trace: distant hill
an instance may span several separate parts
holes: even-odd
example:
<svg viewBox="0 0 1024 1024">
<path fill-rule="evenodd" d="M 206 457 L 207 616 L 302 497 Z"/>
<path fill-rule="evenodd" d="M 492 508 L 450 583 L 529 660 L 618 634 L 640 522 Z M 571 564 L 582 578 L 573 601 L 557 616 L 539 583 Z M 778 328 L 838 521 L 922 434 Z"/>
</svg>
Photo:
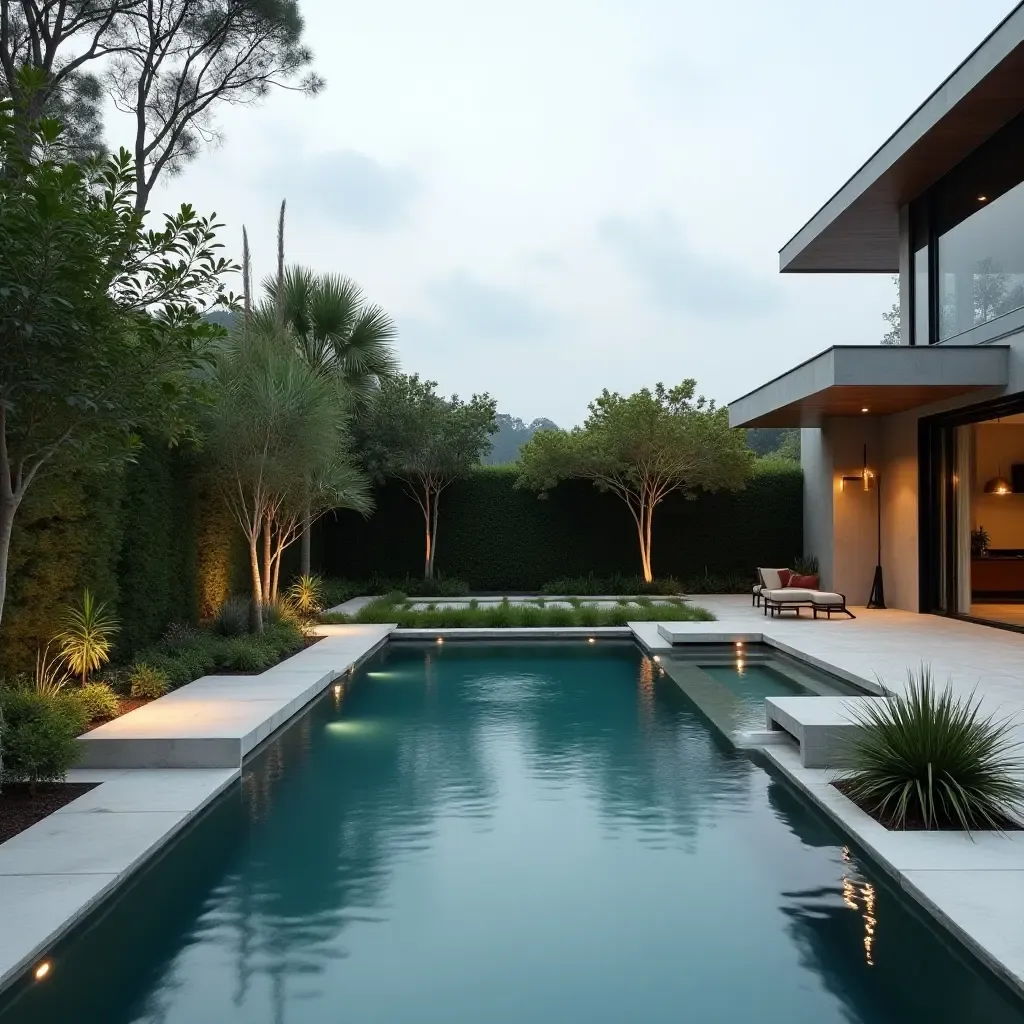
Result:
<svg viewBox="0 0 1024 1024">
<path fill-rule="evenodd" d="M 236 315 L 234 312 L 227 310 L 215 310 L 205 314 L 204 319 L 208 322 L 217 324 L 230 331 L 234 326 Z"/>
<path fill-rule="evenodd" d="M 499 428 L 498 432 L 491 437 L 493 445 L 492 452 L 482 460 L 488 465 L 503 465 L 517 461 L 520 447 L 540 430 L 559 429 L 553 421 L 543 418 L 536 419 L 528 424 L 520 418 L 505 414 L 498 414 L 496 418 Z"/>
</svg>

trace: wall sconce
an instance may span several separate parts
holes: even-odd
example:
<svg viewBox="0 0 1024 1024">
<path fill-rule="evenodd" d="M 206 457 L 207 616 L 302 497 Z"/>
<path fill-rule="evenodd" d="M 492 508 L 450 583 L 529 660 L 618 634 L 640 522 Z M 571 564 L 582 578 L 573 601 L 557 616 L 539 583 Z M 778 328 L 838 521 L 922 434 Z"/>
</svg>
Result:
<svg viewBox="0 0 1024 1024">
<path fill-rule="evenodd" d="M 854 484 L 860 484 L 863 491 L 870 491 L 872 487 L 872 482 L 875 478 L 875 474 L 867 465 L 866 445 L 865 443 L 863 454 L 863 464 L 861 472 L 855 475 L 844 475 L 841 479 L 841 486 L 842 490 L 846 490 L 847 483 Z"/>
</svg>

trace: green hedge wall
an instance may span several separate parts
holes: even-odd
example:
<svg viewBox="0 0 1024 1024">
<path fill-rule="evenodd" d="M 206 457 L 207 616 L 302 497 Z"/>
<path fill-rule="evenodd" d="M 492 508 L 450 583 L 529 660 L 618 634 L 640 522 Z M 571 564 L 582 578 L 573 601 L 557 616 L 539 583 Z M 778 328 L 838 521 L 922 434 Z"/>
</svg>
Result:
<svg viewBox="0 0 1024 1024">
<path fill-rule="evenodd" d="M 511 467 L 484 468 L 451 486 L 442 496 L 436 564 L 441 575 L 465 580 L 476 590 L 534 590 L 550 581 L 567 576 L 637 574 L 641 569 L 635 525 L 622 501 L 581 480 L 562 483 L 546 498 L 514 487 L 517 472 Z M 699 574 L 750 573 L 757 564 L 786 564 L 802 551 L 802 476 L 799 469 L 775 465 L 759 469 L 743 491 L 702 494 L 692 500 L 671 494 L 654 513 L 653 560 L 655 575 L 684 577 Z M 377 510 L 368 521 L 346 510 L 323 519 L 314 534 L 313 564 L 326 575 L 361 580 L 376 574 L 389 577 L 422 575 L 423 525 L 419 507 L 395 484 L 377 489 Z"/>
<path fill-rule="evenodd" d="M 99 598 L 112 604 L 120 621 L 117 656 L 123 658 L 159 639 L 170 622 L 194 622 L 199 615 L 211 615 L 229 593 L 246 589 L 241 536 L 217 496 L 203 489 L 194 457 L 154 440 L 147 442 L 135 462 L 118 471 L 95 475 L 62 471 L 43 477 L 30 489 L 14 523 L 7 599 L 0 631 L 0 674 L 32 668 L 37 648 L 44 646 L 58 629 L 62 610 L 88 586 Z"/>
</svg>

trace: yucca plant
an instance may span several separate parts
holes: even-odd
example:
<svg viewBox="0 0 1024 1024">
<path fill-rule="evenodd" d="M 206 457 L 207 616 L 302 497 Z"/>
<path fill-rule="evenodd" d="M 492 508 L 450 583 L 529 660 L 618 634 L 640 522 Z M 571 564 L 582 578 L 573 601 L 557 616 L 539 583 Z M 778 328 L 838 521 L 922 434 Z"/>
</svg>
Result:
<svg viewBox="0 0 1024 1024">
<path fill-rule="evenodd" d="M 919 820 L 927 830 L 953 823 L 968 832 L 981 828 L 1002 830 L 1008 816 L 1024 811 L 1024 763 L 1015 754 L 1016 743 L 1012 737 L 1013 720 L 982 716 L 974 691 L 966 697 L 957 697 L 949 681 L 940 692 L 934 687 L 930 667 L 922 665 L 918 672 L 908 671 L 907 693 L 887 700 L 869 700 L 852 713 L 859 727 L 847 751 L 841 775 L 844 791 L 856 802 L 903 829 L 909 820 Z"/>
<path fill-rule="evenodd" d="M 315 617 L 322 609 L 323 603 L 323 584 L 321 578 L 315 575 L 302 575 L 292 584 L 287 593 L 288 600 L 302 617 L 307 618 Z"/>
<path fill-rule="evenodd" d="M 81 684 L 85 685 L 89 673 L 99 668 L 109 660 L 119 626 L 117 619 L 109 613 L 104 602 L 98 602 L 87 587 L 83 592 L 81 604 L 65 611 L 62 630 L 55 637 L 59 644 L 63 658 L 70 670 L 80 677 Z"/>
</svg>

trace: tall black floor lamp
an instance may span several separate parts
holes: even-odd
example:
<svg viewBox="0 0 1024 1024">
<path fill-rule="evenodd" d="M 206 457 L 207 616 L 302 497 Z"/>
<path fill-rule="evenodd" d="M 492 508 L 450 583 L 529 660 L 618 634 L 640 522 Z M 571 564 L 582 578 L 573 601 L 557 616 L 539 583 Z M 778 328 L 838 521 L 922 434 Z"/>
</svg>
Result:
<svg viewBox="0 0 1024 1024">
<path fill-rule="evenodd" d="M 880 477 L 868 469 L 867 460 L 867 447 L 865 443 L 863 451 L 863 462 L 862 473 L 858 476 L 844 476 L 842 479 L 844 486 L 847 481 L 859 481 L 865 491 L 870 490 L 872 478 L 874 480 L 876 493 L 877 555 L 872 587 L 867 605 L 868 609 L 885 609 L 883 573 L 882 565 L 881 488 Z"/>
<path fill-rule="evenodd" d="M 877 530 L 877 556 L 872 588 L 867 605 L 868 609 L 885 609 L 883 574 L 882 563 L 881 498 L 881 485 L 880 476 L 875 474 Z M 866 445 L 865 447 L 865 467 L 866 465 Z"/>
</svg>

